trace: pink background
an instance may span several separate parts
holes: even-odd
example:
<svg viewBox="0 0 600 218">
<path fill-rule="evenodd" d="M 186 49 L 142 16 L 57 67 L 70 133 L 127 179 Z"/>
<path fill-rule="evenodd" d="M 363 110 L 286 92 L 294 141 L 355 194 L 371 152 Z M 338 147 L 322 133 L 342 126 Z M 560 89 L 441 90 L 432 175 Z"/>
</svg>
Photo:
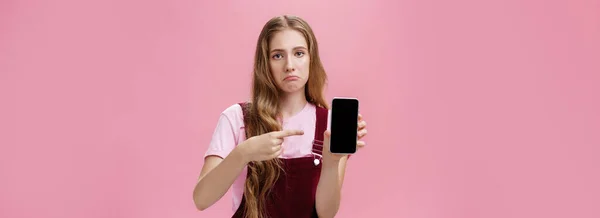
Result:
<svg viewBox="0 0 600 218">
<path fill-rule="evenodd" d="M 368 123 L 367 147 L 350 161 L 343 193 L 343 201 L 338 217 L 409 217 L 413 218 L 600 217 L 600 14 L 600 3 L 592 0 L 536 1 L 532 0 L 486 1 L 466 0 L 338 1 L 196 1 L 192 0 L 34 1 L 2 0 L 0 6 L 0 217 L 88 218 L 125 217 L 161 218 L 168 217 L 228 217 L 231 213 L 230 193 L 207 211 L 196 212 L 192 200 L 192 191 L 202 165 L 202 157 L 221 111 L 232 104 L 246 99 L 256 38 L 264 22 L 273 16 L 285 13 L 300 15 L 312 25 L 320 43 L 322 58 L 330 77 L 327 100 L 337 95 L 360 97 L 362 111 Z"/>
</svg>

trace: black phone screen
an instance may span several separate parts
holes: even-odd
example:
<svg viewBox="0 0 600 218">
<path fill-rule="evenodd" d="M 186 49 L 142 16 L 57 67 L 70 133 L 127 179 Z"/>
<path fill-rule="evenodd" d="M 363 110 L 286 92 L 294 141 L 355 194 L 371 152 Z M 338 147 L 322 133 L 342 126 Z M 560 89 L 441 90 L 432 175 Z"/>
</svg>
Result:
<svg viewBox="0 0 600 218">
<path fill-rule="evenodd" d="M 358 109 L 359 103 L 357 99 L 347 99 L 333 98 L 332 105 L 330 127 L 331 134 L 330 143 L 330 151 L 333 153 L 337 153 L 352 154 L 356 152 L 357 135 Z"/>
</svg>

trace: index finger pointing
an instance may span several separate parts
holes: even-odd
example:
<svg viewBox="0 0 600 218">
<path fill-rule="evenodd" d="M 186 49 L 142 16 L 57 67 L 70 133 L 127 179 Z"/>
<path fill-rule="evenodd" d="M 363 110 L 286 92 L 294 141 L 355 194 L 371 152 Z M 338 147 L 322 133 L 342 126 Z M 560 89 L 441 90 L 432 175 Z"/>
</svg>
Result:
<svg viewBox="0 0 600 218">
<path fill-rule="evenodd" d="M 292 130 L 289 129 L 287 130 L 280 131 L 275 134 L 275 137 L 280 138 L 291 136 L 298 135 L 303 135 L 304 133 L 304 131 L 302 130 L 296 130 L 292 129 Z"/>
</svg>

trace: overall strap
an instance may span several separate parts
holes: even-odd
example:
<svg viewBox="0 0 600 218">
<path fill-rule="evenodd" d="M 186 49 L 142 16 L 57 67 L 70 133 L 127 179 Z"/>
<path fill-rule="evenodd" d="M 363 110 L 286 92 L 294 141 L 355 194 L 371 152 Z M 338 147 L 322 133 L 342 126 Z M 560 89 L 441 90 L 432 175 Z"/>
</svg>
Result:
<svg viewBox="0 0 600 218">
<path fill-rule="evenodd" d="M 315 133 L 313 143 L 313 152 L 317 153 L 318 154 L 322 154 L 323 146 L 324 132 L 325 132 L 327 128 L 328 110 L 325 108 L 316 106 L 316 111 Z"/>
<path fill-rule="evenodd" d="M 249 104 L 248 102 L 241 102 L 239 103 L 238 103 L 241 107 L 242 108 L 243 116 L 246 117 L 247 111 Z"/>
<path fill-rule="evenodd" d="M 251 104 L 248 102 L 241 102 L 237 104 L 242 108 L 243 120 L 245 126 L 248 122 L 248 115 L 247 117 Z M 248 134 L 247 129 L 249 128 L 245 128 L 246 131 L 245 132 L 246 137 L 248 137 Z"/>
</svg>

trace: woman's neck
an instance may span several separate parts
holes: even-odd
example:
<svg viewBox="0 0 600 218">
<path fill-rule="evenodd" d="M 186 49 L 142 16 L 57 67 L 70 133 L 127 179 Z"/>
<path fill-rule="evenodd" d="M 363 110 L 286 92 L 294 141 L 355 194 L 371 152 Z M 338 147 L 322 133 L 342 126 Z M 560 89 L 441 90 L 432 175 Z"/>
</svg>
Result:
<svg viewBox="0 0 600 218">
<path fill-rule="evenodd" d="M 279 111 L 280 115 L 284 120 L 288 118 L 293 116 L 301 111 L 306 105 L 308 103 L 305 96 L 304 90 L 301 91 L 293 93 L 287 93 L 280 97 L 279 107 Z"/>
</svg>

